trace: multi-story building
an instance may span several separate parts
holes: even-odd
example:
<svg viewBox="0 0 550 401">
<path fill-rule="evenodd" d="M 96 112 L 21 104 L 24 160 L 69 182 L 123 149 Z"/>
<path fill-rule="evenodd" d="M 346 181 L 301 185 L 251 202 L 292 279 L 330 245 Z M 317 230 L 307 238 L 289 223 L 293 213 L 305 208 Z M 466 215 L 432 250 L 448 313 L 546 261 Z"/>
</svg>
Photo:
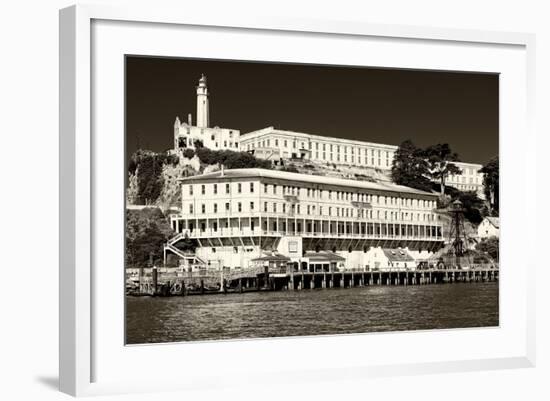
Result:
<svg viewBox="0 0 550 401">
<path fill-rule="evenodd" d="M 451 175 L 447 177 L 446 184 L 454 187 L 462 191 L 475 191 L 481 199 L 485 199 L 483 187 L 483 173 L 480 172 L 482 165 L 473 163 L 455 162 L 454 163 L 457 167 L 461 169 L 462 173 L 457 175 Z"/>
<path fill-rule="evenodd" d="M 241 145 L 241 150 L 249 151 L 259 158 L 271 160 L 275 163 L 291 159 L 299 159 L 334 164 L 374 168 L 384 171 L 388 174 L 391 169 L 394 156 L 398 146 L 322 136 L 276 129 L 272 126 L 263 129 L 241 135 L 240 139 Z M 447 184 L 463 191 L 475 191 L 483 200 L 483 174 L 479 172 L 482 166 L 474 163 L 454 162 L 462 170 L 462 174 L 449 176 L 446 181 Z"/>
<path fill-rule="evenodd" d="M 210 127 L 209 108 L 209 95 L 206 78 L 203 74 L 196 89 L 197 97 L 197 122 L 195 126 L 192 123 L 192 117 L 189 113 L 187 122 L 181 122 L 177 116 L 174 125 L 174 151 L 182 151 L 188 148 L 195 149 L 195 141 L 200 141 L 206 147 L 213 149 L 228 149 L 238 151 L 240 150 L 240 130 L 216 127 Z"/>
<path fill-rule="evenodd" d="M 292 159 L 300 159 L 333 164 L 374 168 L 389 173 L 397 146 L 316 135 L 279 129 L 269 127 L 241 135 L 239 130 L 219 127 L 210 127 L 209 108 L 209 94 L 206 77 L 202 75 L 196 88 L 197 100 L 197 124 L 193 126 L 191 114 L 188 115 L 188 122 L 181 122 L 177 116 L 174 126 L 174 151 L 181 151 L 189 148 L 194 149 L 196 140 L 201 141 L 204 146 L 214 150 L 226 149 L 238 151 L 249 151 L 259 158 L 271 160 L 276 164 L 282 161 Z M 483 175 L 478 171 L 483 167 L 479 164 L 456 162 L 462 171 L 462 175 L 455 175 L 447 178 L 447 184 L 463 191 L 467 190 L 476 191 L 479 196 L 483 198 Z"/>
<path fill-rule="evenodd" d="M 298 132 L 275 129 L 274 127 L 268 127 L 263 129 L 241 135 L 241 150 L 249 151 L 258 157 L 278 162 L 282 160 L 295 159 L 302 159 L 328 163 L 370 167 L 386 170 L 391 169 L 394 154 L 398 146 L 373 143 L 361 141 L 321 136 Z"/>
<path fill-rule="evenodd" d="M 196 255 L 211 267 L 247 268 L 251 260 L 272 251 L 289 258 L 294 262 L 303 263 L 306 256 L 321 252 L 343 259 L 345 268 L 364 268 L 371 265 L 369 250 L 379 247 L 386 249 L 407 248 L 411 254 L 426 257 L 443 246 L 441 225 L 435 212 L 437 195 L 402 186 L 261 169 L 222 170 L 215 172 L 181 179 L 182 202 L 180 215 L 171 215 L 172 228 L 180 234 L 168 242 L 168 250 L 183 257 L 176 246 L 187 236 L 197 243 Z"/>
</svg>

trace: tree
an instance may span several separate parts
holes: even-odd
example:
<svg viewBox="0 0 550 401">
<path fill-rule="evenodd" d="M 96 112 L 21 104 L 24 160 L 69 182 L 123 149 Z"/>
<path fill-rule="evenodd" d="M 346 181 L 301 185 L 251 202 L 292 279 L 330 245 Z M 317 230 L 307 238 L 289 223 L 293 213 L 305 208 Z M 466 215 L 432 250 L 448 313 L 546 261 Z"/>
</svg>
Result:
<svg viewBox="0 0 550 401">
<path fill-rule="evenodd" d="M 151 204 L 155 202 L 161 193 L 163 185 L 162 170 L 164 160 L 155 154 L 144 154 L 139 162 L 137 170 L 138 184 L 138 201 L 142 204 Z"/>
<path fill-rule="evenodd" d="M 423 151 L 415 146 L 411 140 L 405 140 L 399 147 L 396 152 L 392 163 L 391 176 L 394 183 L 426 191 L 432 191 L 432 186 L 427 177 L 429 173 L 428 164 L 424 157 Z"/>
<path fill-rule="evenodd" d="M 481 173 L 483 173 L 483 181 L 484 191 L 486 198 L 489 203 L 491 215 L 498 216 L 499 210 L 499 159 L 497 155 L 484 165 L 480 170 Z"/>
<path fill-rule="evenodd" d="M 163 251 L 163 244 L 174 234 L 165 216 L 159 208 L 147 208 L 140 210 L 126 210 L 126 266 L 147 266 L 151 254 L 155 258 L 160 258 Z"/>
<path fill-rule="evenodd" d="M 499 247 L 499 237 L 492 237 L 486 238 L 476 245 L 476 250 L 486 253 L 494 259 L 498 261 Z"/>
<path fill-rule="evenodd" d="M 448 144 L 439 144 L 433 145 L 425 149 L 423 153 L 428 163 L 428 175 L 433 179 L 440 183 L 441 196 L 444 196 L 445 192 L 445 183 L 448 176 L 461 174 L 461 170 L 453 162 L 458 160 L 458 155 L 452 151 Z"/>
<path fill-rule="evenodd" d="M 195 151 L 192 149 L 188 148 L 184 150 L 183 155 L 185 158 L 192 159 L 195 155 Z"/>
<path fill-rule="evenodd" d="M 464 218 L 468 221 L 474 224 L 479 224 L 483 220 L 482 211 L 484 206 L 483 202 L 477 195 L 475 191 L 468 191 L 464 192 L 460 191 L 457 191 L 456 196 L 453 200 L 457 199 L 461 202 L 464 209 Z"/>
</svg>

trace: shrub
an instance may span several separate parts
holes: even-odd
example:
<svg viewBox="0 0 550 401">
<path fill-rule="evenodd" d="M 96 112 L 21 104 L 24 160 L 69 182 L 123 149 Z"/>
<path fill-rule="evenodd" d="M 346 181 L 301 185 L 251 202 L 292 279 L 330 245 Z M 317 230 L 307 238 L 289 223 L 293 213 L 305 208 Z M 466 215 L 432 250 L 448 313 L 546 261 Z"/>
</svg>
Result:
<svg viewBox="0 0 550 401">
<path fill-rule="evenodd" d="M 188 159 L 192 159 L 195 155 L 195 151 L 193 149 L 189 148 L 188 148 L 184 150 L 183 155 L 184 157 Z"/>
</svg>

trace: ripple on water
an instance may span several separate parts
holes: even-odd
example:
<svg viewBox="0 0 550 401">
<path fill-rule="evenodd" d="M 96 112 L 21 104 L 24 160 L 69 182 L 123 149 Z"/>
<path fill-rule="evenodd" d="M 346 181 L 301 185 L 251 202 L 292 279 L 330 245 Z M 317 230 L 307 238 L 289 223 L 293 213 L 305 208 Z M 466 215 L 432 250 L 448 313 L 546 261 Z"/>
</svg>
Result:
<svg viewBox="0 0 550 401">
<path fill-rule="evenodd" d="M 378 286 L 347 289 L 308 290 L 162 298 L 126 297 L 126 335 L 128 344 L 226 339 L 376 332 L 386 331 L 438 329 L 499 326 L 498 286 L 497 282 L 481 283 L 461 283 L 446 285 L 406 286 Z"/>
</svg>

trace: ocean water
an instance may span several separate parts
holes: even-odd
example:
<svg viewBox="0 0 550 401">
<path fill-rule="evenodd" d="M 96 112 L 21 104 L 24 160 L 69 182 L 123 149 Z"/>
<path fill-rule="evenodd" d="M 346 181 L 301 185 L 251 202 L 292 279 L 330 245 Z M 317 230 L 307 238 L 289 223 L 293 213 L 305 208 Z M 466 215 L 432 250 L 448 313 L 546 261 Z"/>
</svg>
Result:
<svg viewBox="0 0 550 401">
<path fill-rule="evenodd" d="M 498 282 L 465 283 L 405 286 L 374 286 L 294 291 L 260 292 L 162 298 L 142 297 L 126 297 L 126 344 L 154 343 L 249 338 L 255 338 L 413 330 L 442 329 L 499 326 Z"/>
</svg>

